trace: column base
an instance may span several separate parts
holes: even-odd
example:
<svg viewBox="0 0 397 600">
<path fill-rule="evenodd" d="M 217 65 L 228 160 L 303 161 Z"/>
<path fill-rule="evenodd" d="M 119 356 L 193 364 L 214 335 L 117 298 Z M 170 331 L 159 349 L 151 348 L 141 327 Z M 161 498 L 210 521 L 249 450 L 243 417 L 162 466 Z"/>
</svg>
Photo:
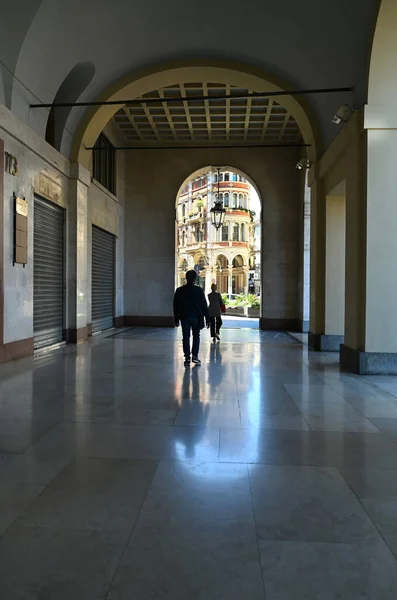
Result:
<svg viewBox="0 0 397 600">
<path fill-rule="evenodd" d="M 64 333 L 64 337 L 68 343 L 79 343 L 84 341 L 88 338 L 89 334 L 89 325 L 77 329 L 73 328 L 67 329 Z M 91 335 L 92 333 L 92 325 L 91 327 Z"/>
<path fill-rule="evenodd" d="M 114 317 L 114 326 L 115 328 L 119 328 L 124 327 L 125 323 L 125 316 L 117 316 L 119 317 Z"/>
<path fill-rule="evenodd" d="M 305 322 L 299 319 L 268 318 L 261 317 L 259 321 L 260 328 L 261 330 L 276 331 L 288 331 L 292 332 L 299 333 L 305 332 L 304 325 Z"/>
<path fill-rule="evenodd" d="M 364 352 L 353 349 L 343 344 L 340 346 L 340 365 L 342 370 L 361 375 L 397 375 L 397 353 Z"/>
<path fill-rule="evenodd" d="M 341 344 L 343 344 L 344 340 L 344 335 L 332 335 L 320 334 L 314 333 L 309 331 L 308 338 L 308 344 L 311 349 L 315 351 L 324 352 L 339 352 Z"/>
<path fill-rule="evenodd" d="M 24 339 L 7 343 L 3 345 L 0 344 L 0 363 L 16 360 L 22 358 L 33 355 L 34 351 L 34 342 L 33 338 Z"/>
</svg>

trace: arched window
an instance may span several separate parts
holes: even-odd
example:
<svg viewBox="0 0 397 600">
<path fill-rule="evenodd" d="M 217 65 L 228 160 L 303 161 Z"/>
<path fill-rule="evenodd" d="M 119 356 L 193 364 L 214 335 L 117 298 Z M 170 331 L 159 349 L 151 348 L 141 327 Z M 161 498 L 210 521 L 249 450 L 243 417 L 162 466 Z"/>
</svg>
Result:
<svg viewBox="0 0 397 600">
<path fill-rule="evenodd" d="M 199 266 L 200 271 L 204 269 L 205 267 L 205 260 L 203 256 L 200 256 L 198 264 Z"/>
<path fill-rule="evenodd" d="M 225 193 L 223 197 L 223 201 L 224 207 L 229 207 L 229 193 Z"/>
<path fill-rule="evenodd" d="M 243 195 L 244 194 L 240 193 L 238 199 L 239 204 L 238 205 L 242 207 L 243 205 Z"/>
<path fill-rule="evenodd" d="M 224 175 L 224 181 L 227 182 L 228 182 L 230 178 L 230 175 L 227 171 Z"/>
<path fill-rule="evenodd" d="M 214 173 L 213 178 L 213 182 L 215 182 L 215 184 L 218 180 L 218 174 L 216 173 Z"/>
<path fill-rule="evenodd" d="M 234 224 L 233 227 L 233 241 L 239 241 L 239 226 L 238 224 Z"/>
<path fill-rule="evenodd" d="M 233 193 L 232 200 L 231 208 L 236 208 L 237 206 L 237 193 Z"/>
<path fill-rule="evenodd" d="M 237 175 L 238 174 L 234 173 L 232 175 L 232 181 L 237 182 Z"/>
<path fill-rule="evenodd" d="M 246 241 L 245 236 L 245 225 L 243 222 L 241 225 L 241 241 L 244 242 Z"/>
<path fill-rule="evenodd" d="M 186 244 L 186 234 L 184 230 L 182 233 L 182 246 L 185 246 Z M 184 262 L 186 262 L 185 260 Z"/>
<path fill-rule="evenodd" d="M 219 176 L 219 181 L 222 182 L 223 182 L 223 173 L 220 173 Z"/>
<path fill-rule="evenodd" d="M 229 228 L 228 224 L 226 224 L 222 226 L 222 241 L 228 241 L 229 239 Z"/>
</svg>

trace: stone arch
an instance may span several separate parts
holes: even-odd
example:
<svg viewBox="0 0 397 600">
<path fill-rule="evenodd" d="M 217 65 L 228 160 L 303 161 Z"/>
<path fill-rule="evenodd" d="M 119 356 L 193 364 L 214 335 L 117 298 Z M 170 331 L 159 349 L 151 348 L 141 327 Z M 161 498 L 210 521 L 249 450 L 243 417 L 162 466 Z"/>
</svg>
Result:
<svg viewBox="0 0 397 600">
<path fill-rule="evenodd" d="M 189 264 L 186 256 L 181 256 L 178 262 L 178 268 L 188 268 L 189 266 Z"/>
<path fill-rule="evenodd" d="M 153 90 L 181 82 L 190 83 L 197 81 L 216 82 L 240 87 L 257 91 L 283 91 L 289 89 L 291 85 L 260 69 L 249 65 L 222 60 L 191 60 L 171 63 L 135 72 L 120 80 L 102 92 L 98 97 L 98 101 L 120 100 L 136 98 Z M 93 146 L 98 136 L 120 107 L 120 105 L 107 105 L 98 107 L 93 107 L 87 110 L 76 133 L 72 150 L 72 160 L 79 162 L 88 168 L 91 160 L 91 151 L 87 149 Z M 314 163 L 321 148 L 321 136 L 317 122 L 312 109 L 308 102 L 300 96 L 282 96 L 282 104 L 294 118 L 299 125 L 304 141 L 309 144 L 308 153 L 310 160 Z"/>
<path fill-rule="evenodd" d="M 233 268 L 242 267 L 244 266 L 244 259 L 242 255 L 240 254 L 236 254 L 232 259 L 232 264 Z"/>
<path fill-rule="evenodd" d="M 60 86 L 54 98 L 54 103 L 66 102 L 71 103 L 76 102 L 80 96 L 92 80 L 95 74 L 95 67 L 93 63 L 88 61 L 78 63 L 72 68 Z M 45 136 L 46 141 L 59 151 L 61 150 L 62 138 L 67 121 L 72 110 L 72 107 L 60 107 L 56 108 L 52 107 L 48 118 Z"/>
<path fill-rule="evenodd" d="M 229 261 L 227 257 L 224 253 L 218 253 L 215 258 L 215 262 L 216 266 L 218 266 L 218 264 L 221 269 L 227 269 L 229 265 Z"/>
<path fill-rule="evenodd" d="M 393 0 L 382 0 L 379 11 L 374 35 L 369 68 L 368 91 L 368 102 L 371 119 L 377 128 L 393 126 L 389 123 L 390 118 L 395 123 L 397 118 L 395 109 L 397 94 L 397 79 L 396 74 L 397 52 L 397 3 Z"/>
</svg>

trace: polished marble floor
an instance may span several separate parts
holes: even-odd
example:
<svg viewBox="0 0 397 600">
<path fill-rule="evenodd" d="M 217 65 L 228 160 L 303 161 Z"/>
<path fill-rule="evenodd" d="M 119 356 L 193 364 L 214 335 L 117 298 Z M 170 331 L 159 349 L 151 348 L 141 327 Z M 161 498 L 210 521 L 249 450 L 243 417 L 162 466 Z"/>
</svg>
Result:
<svg viewBox="0 0 397 600">
<path fill-rule="evenodd" d="M 338 373 L 337 355 L 309 353 L 305 344 L 287 334 L 228 328 L 222 332 L 222 344 L 212 345 L 205 332 L 201 350 L 202 366 L 184 369 L 179 330 L 134 329 L 0 367 L 0 600 L 396 600 L 397 591 L 397 377 L 362 378 Z"/>
</svg>

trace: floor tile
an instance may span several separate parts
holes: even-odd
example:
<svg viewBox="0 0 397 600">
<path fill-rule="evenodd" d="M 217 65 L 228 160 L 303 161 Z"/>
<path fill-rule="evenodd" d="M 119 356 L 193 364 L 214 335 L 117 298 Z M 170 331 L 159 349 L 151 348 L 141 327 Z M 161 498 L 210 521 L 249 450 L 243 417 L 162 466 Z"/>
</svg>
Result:
<svg viewBox="0 0 397 600">
<path fill-rule="evenodd" d="M 318 430 L 356 432 L 368 432 L 379 433 L 379 429 L 369 420 L 365 417 L 357 410 L 346 402 L 341 402 L 335 403 L 329 402 L 324 405 L 317 403 L 312 403 L 301 405 L 300 408 L 301 412 L 312 430 Z"/>
<path fill-rule="evenodd" d="M 372 417 L 371 420 L 374 425 L 381 431 L 394 441 L 397 442 L 397 418 L 376 418 Z"/>
<path fill-rule="evenodd" d="M 114 414 L 111 419 L 112 421 L 116 421 L 141 425 L 173 425 L 178 412 L 177 410 L 165 409 L 152 409 L 136 408 L 133 403 L 124 403 Z"/>
<path fill-rule="evenodd" d="M 354 433 L 348 432 L 264 430 L 259 429 L 221 429 L 220 436 L 220 462 L 264 463 L 269 464 L 326 466 L 342 467 L 349 466 L 388 469 L 397 469 L 397 445 L 381 434 L 371 433 Z"/>
<path fill-rule="evenodd" d="M 147 600 L 168 596 L 174 600 L 197 599 L 217 600 L 264 599 L 247 472 L 246 467 L 238 465 L 190 465 L 186 463 L 163 463 L 158 470 L 148 497 L 121 564 L 117 572 L 109 596 L 109 600 L 122 600 L 137 597 Z"/>
<path fill-rule="evenodd" d="M 110 532 L 64 530 L 41 528 L 29 528 L 13 526 L 0 539 L 0 600 L 54 600 L 95 600 L 104 599 L 106 592 L 122 554 L 126 541 L 125 534 Z"/>
<path fill-rule="evenodd" d="M 340 469 L 341 474 L 358 498 L 372 498 L 377 499 L 386 498 L 393 498 L 397 499 L 397 470 L 371 469 L 349 467 Z"/>
<path fill-rule="evenodd" d="M 257 531 L 259 539 L 302 541 L 315 541 L 339 543 L 356 542 L 376 539 L 378 534 L 360 504 L 337 470 L 330 468 L 302 467 L 285 467 L 258 465 L 253 465 L 249 468 Z"/>
<path fill-rule="evenodd" d="M 397 587 L 397 564 L 395 558 L 383 542 L 368 544 L 340 544 L 293 542 L 260 541 L 259 545 L 267 600 L 394 600 Z"/>
<path fill-rule="evenodd" d="M 40 438 L 53 427 L 57 423 L 50 421 L 45 421 L 26 419 L 14 419 L 0 418 L 0 453 L 24 453 L 34 442 Z"/>
<path fill-rule="evenodd" d="M 179 426 L 188 425 L 219 427 L 223 426 L 230 427 L 241 427 L 240 413 L 237 402 L 226 402 L 210 400 L 206 402 L 202 402 L 199 400 L 183 400 L 175 421 L 175 425 Z"/>
<path fill-rule="evenodd" d="M 157 467 L 157 462 L 94 458 L 77 458 L 59 474 L 41 495 L 24 513 L 17 524 L 28 527 L 48 527 L 83 530 L 88 529 L 128 532 L 132 529 L 143 503 Z"/>
<path fill-rule="evenodd" d="M 382 499 L 362 499 L 361 502 L 362 505 L 393 553 L 397 558 L 397 496 L 396 498 Z"/>
<path fill-rule="evenodd" d="M 209 461 L 216 462 L 219 457 L 219 430 L 208 427 L 174 426 L 175 427 L 161 426 L 156 427 L 133 425 L 123 423 L 113 424 L 93 424 L 85 440 L 79 447 L 78 452 L 85 456 L 117 458 L 189 460 Z"/>
<path fill-rule="evenodd" d="M 53 456 L 35 457 L 31 455 L 23 454 L 4 454 L 0 456 L 0 489 L 3 484 L 12 483 L 19 483 L 48 485 L 54 478 L 70 461 L 69 457 L 57 456 Z"/>
<path fill-rule="evenodd" d="M 261 413 L 256 413 L 254 410 L 247 412 L 241 407 L 241 423 L 243 428 L 252 429 L 275 429 L 298 430 L 309 430 L 310 426 L 303 416 L 299 414 L 295 415 L 294 414 L 290 415 L 269 415 Z"/>
<path fill-rule="evenodd" d="M 280 392 L 272 393 L 270 390 L 268 394 L 263 392 L 259 393 L 253 391 L 246 394 L 239 392 L 238 395 L 239 402 L 242 412 L 249 413 L 254 412 L 269 416 L 284 416 L 299 415 L 301 414 L 299 409 L 285 390 Z"/>
<path fill-rule="evenodd" d="M 44 490 L 44 486 L 28 484 L 5 483 L 0 481 L 0 536 L 23 512 L 27 507 Z"/>
</svg>

